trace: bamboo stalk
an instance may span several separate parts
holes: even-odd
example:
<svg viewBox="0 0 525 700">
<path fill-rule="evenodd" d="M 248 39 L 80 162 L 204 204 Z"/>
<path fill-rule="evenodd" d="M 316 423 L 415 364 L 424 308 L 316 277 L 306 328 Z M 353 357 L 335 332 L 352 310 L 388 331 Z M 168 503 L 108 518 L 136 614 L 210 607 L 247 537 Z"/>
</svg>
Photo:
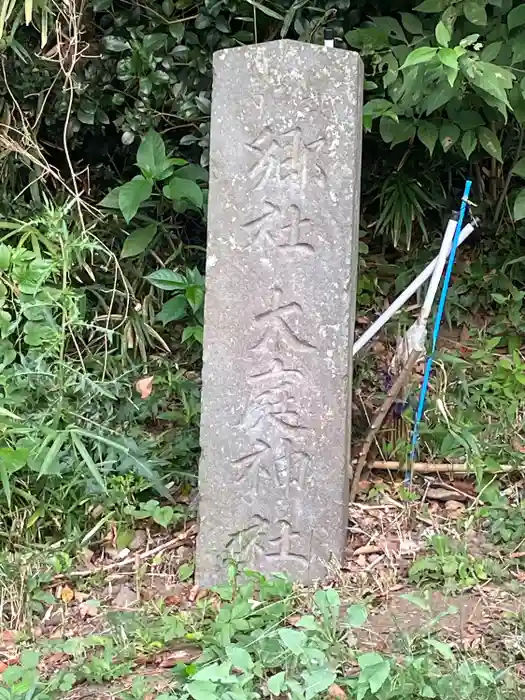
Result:
<svg viewBox="0 0 525 700">
<path fill-rule="evenodd" d="M 438 473 L 463 474 L 471 474 L 472 471 L 467 464 L 459 463 L 435 463 L 417 462 L 413 465 L 415 473 L 429 474 Z M 393 461 L 374 461 L 368 465 L 368 469 L 376 470 L 405 471 L 406 467 L 405 462 Z M 525 464 L 521 465 L 516 465 L 502 464 L 497 471 L 492 473 L 506 473 L 516 471 L 525 471 Z"/>
</svg>

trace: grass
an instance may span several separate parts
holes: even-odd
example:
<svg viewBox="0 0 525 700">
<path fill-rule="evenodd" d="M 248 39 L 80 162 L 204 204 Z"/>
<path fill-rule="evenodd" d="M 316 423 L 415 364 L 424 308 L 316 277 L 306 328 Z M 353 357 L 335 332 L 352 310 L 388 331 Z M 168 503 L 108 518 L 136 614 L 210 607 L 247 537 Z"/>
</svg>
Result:
<svg viewBox="0 0 525 700">
<path fill-rule="evenodd" d="M 409 700 L 419 698 L 459 698 L 463 700 L 508 699 L 521 697 L 520 679 L 512 669 L 504 670 L 458 648 L 436 632 L 436 623 L 451 611 L 439 614 L 402 645 L 381 652 L 361 647 L 370 624 L 367 608 L 360 603 L 342 605 L 341 596 L 335 588 L 307 592 L 298 590 L 282 577 L 269 578 L 250 572 L 241 582 L 232 566 L 230 584 L 213 591 L 184 612 L 172 612 L 162 607 L 110 614 L 105 620 L 103 632 L 64 639 L 21 641 L 11 663 L 1 674 L 0 698 L 48 700 L 79 697 L 101 698 L 111 687 L 111 697 L 127 700 L 191 700 L 246 700 L 265 697 L 311 700 L 318 698 L 354 698 L 362 700 Z M 432 612 L 424 597 L 411 596 L 410 603 L 414 608 Z M 523 620 L 519 618 L 520 633 L 523 640 Z M 154 676 L 149 670 L 158 667 Z"/>
</svg>

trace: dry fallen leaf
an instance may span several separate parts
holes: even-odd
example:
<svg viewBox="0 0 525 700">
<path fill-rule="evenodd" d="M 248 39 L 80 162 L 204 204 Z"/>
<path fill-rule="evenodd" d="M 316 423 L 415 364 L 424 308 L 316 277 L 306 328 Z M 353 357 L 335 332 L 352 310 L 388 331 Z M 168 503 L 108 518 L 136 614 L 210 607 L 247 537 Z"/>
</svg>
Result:
<svg viewBox="0 0 525 700">
<path fill-rule="evenodd" d="M 69 604 L 74 598 L 74 592 L 69 586 L 65 585 L 60 587 L 60 592 L 59 596 L 60 598 L 65 604 Z"/>
<path fill-rule="evenodd" d="M 154 376 L 149 376 L 140 379 L 135 383 L 136 390 L 140 393 L 141 399 L 146 399 L 150 396 L 152 392 Z"/>
<path fill-rule="evenodd" d="M 332 684 L 328 689 L 328 699 L 347 700 L 347 696 L 344 690 L 340 686 L 336 684 Z"/>
</svg>

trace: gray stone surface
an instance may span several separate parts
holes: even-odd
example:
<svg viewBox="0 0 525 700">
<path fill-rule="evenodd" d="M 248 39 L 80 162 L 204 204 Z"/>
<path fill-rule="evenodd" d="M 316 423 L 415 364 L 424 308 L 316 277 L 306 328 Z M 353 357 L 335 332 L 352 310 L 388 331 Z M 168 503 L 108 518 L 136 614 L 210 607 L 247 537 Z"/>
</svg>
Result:
<svg viewBox="0 0 525 700">
<path fill-rule="evenodd" d="M 285 571 L 297 581 L 308 582 L 324 576 L 332 556 L 341 557 L 347 527 L 347 465 L 349 457 L 352 352 L 358 247 L 362 114 L 362 66 L 359 57 L 351 52 L 285 40 L 215 53 L 212 110 L 208 253 L 207 257 L 200 474 L 200 528 L 197 553 L 197 579 L 204 586 L 225 582 L 228 559 L 266 573 Z"/>
</svg>

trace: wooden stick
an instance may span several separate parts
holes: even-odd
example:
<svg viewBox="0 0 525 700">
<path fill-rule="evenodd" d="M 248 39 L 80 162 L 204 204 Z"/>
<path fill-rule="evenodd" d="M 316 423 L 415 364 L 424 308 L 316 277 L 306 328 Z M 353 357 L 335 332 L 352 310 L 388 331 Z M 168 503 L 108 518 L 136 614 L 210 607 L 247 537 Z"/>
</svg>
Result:
<svg viewBox="0 0 525 700">
<path fill-rule="evenodd" d="M 472 474 L 472 470 L 465 463 L 432 463 L 418 462 L 414 464 L 414 472 L 425 474 L 441 473 L 460 474 Z M 375 461 L 367 466 L 373 470 L 405 471 L 406 467 L 405 462 L 393 461 Z M 512 465 L 504 464 L 499 467 L 498 472 L 508 472 L 525 470 L 525 465 Z"/>
<path fill-rule="evenodd" d="M 405 366 L 395 381 L 387 395 L 381 407 L 374 418 L 362 447 L 352 480 L 349 498 L 350 502 L 354 502 L 356 497 L 360 478 L 367 459 L 368 453 L 378 431 L 381 427 L 393 403 L 406 383 L 410 374 L 420 355 L 420 351 L 414 350 L 411 353 Z"/>
</svg>

